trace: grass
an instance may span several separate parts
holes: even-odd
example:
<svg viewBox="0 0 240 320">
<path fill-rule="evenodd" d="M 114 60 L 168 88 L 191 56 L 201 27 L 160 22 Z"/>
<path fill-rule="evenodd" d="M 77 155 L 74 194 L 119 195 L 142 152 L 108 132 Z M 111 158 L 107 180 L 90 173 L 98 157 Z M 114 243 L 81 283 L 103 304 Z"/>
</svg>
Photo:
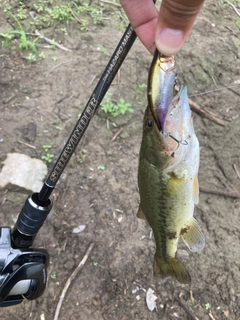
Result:
<svg viewBox="0 0 240 320">
<path fill-rule="evenodd" d="M 67 33 L 67 28 L 70 23 L 75 22 L 80 30 L 86 32 L 90 24 L 98 25 L 103 24 L 105 4 L 100 2 L 94 1 L 89 4 L 89 2 L 85 0 L 64 1 L 58 0 L 34 0 L 31 4 L 27 6 L 24 1 L 15 0 L 14 7 L 9 0 L 2 0 L 2 9 L 8 18 L 11 24 L 17 26 L 7 33 L 0 32 L 0 38 L 2 38 L 2 47 L 9 47 L 15 43 L 19 43 L 19 49 L 33 52 L 34 54 L 29 54 L 26 58 L 31 62 L 37 61 L 40 57 L 42 59 L 45 57 L 36 55 L 37 51 L 36 43 L 38 39 L 37 37 L 30 41 L 28 33 L 33 33 L 34 31 L 53 26 L 57 30 Z M 113 10 L 110 14 L 114 16 L 114 20 L 118 21 L 119 24 L 122 24 L 122 13 L 120 19 L 119 10 Z M 107 51 L 103 46 L 99 45 L 99 49 L 105 54 L 108 55 Z M 107 18 L 109 19 L 109 10 Z"/>
<path fill-rule="evenodd" d="M 11 45 L 10 42 L 12 40 L 15 38 L 15 35 L 19 35 L 20 37 L 20 41 L 19 48 L 22 50 L 32 50 L 33 52 L 37 52 L 37 48 L 35 44 L 37 40 L 37 38 L 33 41 L 29 41 L 27 38 L 25 31 L 22 29 L 20 30 L 12 30 L 6 33 L 4 33 L 0 32 L 0 37 L 4 38 L 3 42 L 2 40 L 2 45 L 5 47 L 7 47 Z"/>
<path fill-rule="evenodd" d="M 37 48 L 35 44 L 38 39 L 39 38 L 35 38 L 33 41 L 29 41 L 25 32 L 18 18 L 8 10 L 4 11 L 12 18 L 14 19 L 17 24 L 18 28 L 17 30 L 10 30 L 9 32 L 5 33 L 0 32 L 0 36 L 5 39 L 2 41 L 2 45 L 6 47 L 6 46 L 10 46 L 10 41 L 15 38 L 16 34 L 20 36 L 20 41 L 19 48 L 22 50 L 31 50 L 36 53 L 37 52 Z"/>
</svg>

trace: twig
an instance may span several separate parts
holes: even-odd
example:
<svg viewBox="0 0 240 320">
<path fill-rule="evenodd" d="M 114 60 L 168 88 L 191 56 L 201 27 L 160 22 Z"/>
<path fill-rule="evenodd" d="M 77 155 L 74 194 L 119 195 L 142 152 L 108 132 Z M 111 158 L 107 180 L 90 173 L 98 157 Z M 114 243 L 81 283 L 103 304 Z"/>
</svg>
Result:
<svg viewBox="0 0 240 320">
<path fill-rule="evenodd" d="M 67 3 L 71 12 L 72 15 L 79 24 L 82 25 L 82 23 L 75 14 L 72 9 L 69 3 Z"/>
<path fill-rule="evenodd" d="M 174 294 L 174 298 L 184 310 L 190 317 L 191 319 L 195 320 L 199 320 L 187 307 L 184 303 L 183 305 L 183 303 L 180 298 L 179 298 L 175 295 Z"/>
<path fill-rule="evenodd" d="M 40 34 L 38 30 L 35 30 L 35 35 L 36 35 L 40 38 L 45 40 L 48 43 L 55 46 L 64 51 L 69 51 L 67 52 L 73 51 L 59 44 L 53 40 L 50 39 L 41 34 Z"/>
<path fill-rule="evenodd" d="M 89 84 L 89 88 L 91 86 L 94 81 L 97 77 L 97 73 L 92 79 Z"/>
<path fill-rule="evenodd" d="M 188 99 L 189 104 L 192 110 L 207 118 L 212 121 L 220 125 L 225 126 L 225 122 L 217 117 L 215 114 L 209 111 L 204 110 L 197 104 L 190 99 Z"/>
<path fill-rule="evenodd" d="M 225 122 L 217 117 L 215 114 L 209 111 L 206 111 L 201 108 L 198 104 L 194 102 L 189 98 L 188 97 L 188 102 L 192 110 L 198 113 L 202 116 L 207 118 L 212 121 L 220 125 L 225 126 Z M 211 92 L 217 91 L 220 89 L 216 89 L 216 90 L 205 92 L 206 93 Z M 175 90 L 178 91 L 179 91 L 179 88 L 175 86 Z M 194 96 L 205 94 L 203 93 L 199 93 L 201 94 L 191 95 Z"/>
<path fill-rule="evenodd" d="M 112 142 L 120 135 L 123 130 L 123 128 L 121 128 L 121 129 L 117 131 L 115 135 L 112 137 L 111 142 Z"/>
<path fill-rule="evenodd" d="M 74 61 L 76 61 L 76 59 L 72 59 L 74 60 L 68 60 L 70 61 L 63 62 L 55 66 L 47 73 L 46 77 L 48 77 L 51 72 L 55 69 L 62 65 L 73 62 Z"/>
<path fill-rule="evenodd" d="M 119 84 L 121 80 L 121 67 L 118 71 L 117 76 L 117 83 Z"/>
<path fill-rule="evenodd" d="M 17 140 L 17 142 L 24 145 L 33 149 L 36 149 L 36 147 L 27 143 L 23 142 L 19 140 Z"/>
<path fill-rule="evenodd" d="M 240 96 L 240 94 L 231 88 L 229 86 L 228 90 L 229 90 L 239 96 Z"/>
<path fill-rule="evenodd" d="M 239 17 L 240 17 L 240 13 L 236 7 L 231 3 L 227 1 L 227 2 L 234 10 Z"/>
<path fill-rule="evenodd" d="M 233 167 L 239 179 L 240 179 L 240 174 L 238 170 L 236 165 L 234 164 L 233 163 Z"/>
<path fill-rule="evenodd" d="M 121 5 L 116 3 L 104 0 L 101 0 L 101 2 L 112 5 L 119 7 L 121 7 Z"/>
<path fill-rule="evenodd" d="M 13 98 L 15 98 L 16 95 L 13 95 L 11 96 L 2 102 L 5 104 L 9 103 Z"/>
<path fill-rule="evenodd" d="M 213 316 L 210 310 L 209 315 L 209 316 L 212 320 L 216 320 Z"/>
<path fill-rule="evenodd" d="M 224 27 L 226 28 L 233 33 L 233 35 L 239 38 L 239 37 L 230 27 L 226 26 Z"/>
<path fill-rule="evenodd" d="M 86 252 L 86 253 L 81 261 L 67 281 L 62 292 L 55 312 L 54 319 L 54 320 L 58 320 L 58 319 L 60 312 L 61 307 L 67 291 L 72 281 L 74 280 L 78 273 L 84 265 L 88 258 L 93 248 L 94 244 L 95 243 L 91 243 L 88 248 Z"/>
<path fill-rule="evenodd" d="M 201 186 L 199 187 L 200 191 L 201 191 L 205 193 L 208 193 L 216 195 L 224 196 L 234 198 L 240 198 L 240 193 L 236 192 L 232 192 L 221 190 L 215 190 Z"/>
</svg>

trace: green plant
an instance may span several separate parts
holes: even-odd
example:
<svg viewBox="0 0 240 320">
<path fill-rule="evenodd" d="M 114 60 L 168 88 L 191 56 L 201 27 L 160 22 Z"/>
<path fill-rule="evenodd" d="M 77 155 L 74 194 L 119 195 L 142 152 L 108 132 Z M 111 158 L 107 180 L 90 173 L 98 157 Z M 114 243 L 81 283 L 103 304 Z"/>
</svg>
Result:
<svg viewBox="0 0 240 320">
<path fill-rule="evenodd" d="M 84 149 L 80 150 L 80 151 L 78 159 L 79 162 L 82 163 L 84 162 L 87 155 L 87 151 Z"/>
<path fill-rule="evenodd" d="M 72 21 L 76 20 L 81 23 L 80 29 L 84 31 L 88 30 L 88 25 L 91 24 L 98 25 L 103 23 L 104 6 L 100 0 L 99 4 L 92 2 L 76 0 L 63 2 L 64 1 L 48 0 L 34 0 L 32 6 L 33 9 L 36 13 L 28 23 L 39 30 L 47 26 L 52 26 L 57 21 L 61 21 L 61 31 L 65 33 L 67 32 L 65 26 L 62 26 L 62 22 L 68 24 Z M 17 1 L 17 8 L 18 9 L 14 8 L 15 18 L 21 21 L 28 18 L 29 9 L 25 1 L 21 1 Z M 4 12 L 7 13 L 12 10 L 12 6 L 10 0 L 2 0 L 3 4 L 2 7 Z M 124 14 L 122 11 L 121 15 L 117 15 L 115 19 L 121 20 Z"/>
<path fill-rule="evenodd" d="M 103 170 L 101 171 L 105 170 L 105 166 L 104 165 L 100 165 L 96 168 L 99 170 Z"/>
<path fill-rule="evenodd" d="M 146 87 L 147 89 L 147 84 L 144 83 L 140 84 L 142 83 L 138 83 L 137 94 L 141 94 L 139 95 L 143 94 L 143 89 L 145 92 Z"/>
<path fill-rule="evenodd" d="M 71 20 L 73 20 L 73 18 L 70 7 L 66 5 L 58 5 L 60 6 L 55 6 L 51 8 L 46 7 L 45 10 L 49 15 L 52 19 L 60 21 L 64 21 L 68 23 Z"/>
<path fill-rule="evenodd" d="M 88 27 L 88 23 L 87 20 L 83 19 L 81 21 L 81 25 L 80 30 L 83 31 L 87 31 L 88 29 L 87 25 Z"/>
<path fill-rule="evenodd" d="M 145 83 L 141 83 L 143 84 L 138 83 L 138 86 L 136 92 L 136 99 L 141 106 L 144 102 L 143 95 L 145 95 L 145 93 L 147 86 Z"/>
<path fill-rule="evenodd" d="M 41 54 L 40 52 L 38 56 L 40 57 L 38 58 L 44 59 L 46 57 L 44 53 L 45 52 L 41 52 Z"/>
<path fill-rule="evenodd" d="M 206 310 L 209 310 L 210 308 L 210 303 L 205 303 L 205 305 L 204 305 Z"/>
<path fill-rule="evenodd" d="M 42 145 L 42 149 L 43 148 L 45 152 L 49 152 L 48 151 L 52 146 L 48 144 L 44 145 Z"/>
<path fill-rule="evenodd" d="M 64 33 L 67 33 L 67 29 L 65 28 L 60 28 L 60 31 Z"/>
<path fill-rule="evenodd" d="M 76 2 L 73 2 L 74 7 L 75 5 L 75 9 L 78 15 L 79 14 L 86 14 L 90 16 L 91 17 L 94 24 L 100 24 L 102 23 L 102 19 L 103 11 L 101 7 L 94 7 L 86 3 L 84 3 L 81 5 L 77 5 Z"/>
<path fill-rule="evenodd" d="M 98 45 L 98 50 L 99 50 L 105 55 L 109 56 L 110 55 L 105 47 L 101 45 Z"/>
<path fill-rule="evenodd" d="M 19 4 L 19 8 L 17 10 L 16 16 L 18 19 L 23 20 L 27 18 L 28 16 L 28 11 L 26 5 L 22 2 L 20 0 Z"/>
<path fill-rule="evenodd" d="M 46 153 L 46 154 L 41 156 L 41 159 L 47 161 L 45 162 L 51 163 L 54 156 L 54 154 Z"/>
<path fill-rule="evenodd" d="M 43 148 L 46 153 L 46 154 L 41 156 L 41 159 L 47 161 L 45 162 L 51 163 L 54 156 L 54 154 L 48 153 L 48 151 L 52 146 L 48 144 L 44 145 L 42 145 Z"/>
<path fill-rule="evenodd" d="M 54 280 L 56 280 L 56 273 L 54 271 L 54 273 L 49 276 Z"/>
<path fill-rule="evenodd" d="M 37 52 L 37 48 L 35 44 L 35 43 L 38 39 L 39 38 L 35 38 L 33 41 L 29 41 L 25 32 L 22 27 L 21 23 L 20 22 L 15 15 L 12 14 L 11 11 L 7 10 L 6 13 L 8 13 L 16 22 L 19 28 L 19 30 L 12 30 L 7 33 L 0 33 L 0 37 L 1 36 L 5 38 L 5 43 L 2 45 L 6 46 L 11 44 L 8 42 L 14 38 L 14 35 L 20 35 L 21 44 L 20 42 L 19 47 L 22 50 L 27 50 L 31 49 L 33 52 Z"/>
<path fill-rule="evenodd" d="M 31 62 L 36 62 L 37 60 L 37 58 L 35 54 L 31 53 L 29 53 L 27 57 L 26 55 L 26 59 Z"/>
<path fill-rule="evenodd" d="M 237 6 L 240 6 L 240 0 L 229 0 L 229 2 Z"/>
<path fill-rule="evenodd" d="M 119 99 L 118 103 L 116 103 L 112 102 L 109 96 L 108 94 L 101 105 L 101 109 L 106 113 L 110 113 L 113 117 L 116 117 L 120 115 L 124 115 L 127 111 L 132 113 L 134 111 L 131 107 L 131 103 L 128 103 L 122 98 Z"/>
<path fill-rule="evenodd" d="M 11 41 L 14 36 L 14 35 L 9 32 L 8 33 L 4 33 L 0 32 L 0 37 L 4 38 L 4 40 L 2 42 L 2 46 L 5 47 L 9 47 L 10 45 L 10 39 Z"/>
</svg>

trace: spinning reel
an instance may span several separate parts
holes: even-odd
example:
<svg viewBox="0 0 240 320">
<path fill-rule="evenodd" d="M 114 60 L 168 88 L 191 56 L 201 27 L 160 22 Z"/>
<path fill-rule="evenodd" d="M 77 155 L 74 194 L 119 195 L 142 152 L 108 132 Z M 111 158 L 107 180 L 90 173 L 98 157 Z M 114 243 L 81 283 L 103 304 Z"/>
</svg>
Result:
<svg viewBox="0 0 240 320">
<path fill-rule="evenodd" d="M 30 248 L 39 230 L 43 224 L 52 207 L 50 196 L 59 178 L 88 126 L 117 72 L 129 51 L 137 36 L 130 25 L 129 25 L 109 61 L 89 100 L 60 155 L 42 188 L 40 193 L 34 193 L 28 197 L 19 215 L 16 223 L 12 231 L 9 227 L 0 227 L 0 307 L 6 307 L 21 303 L 24 298 L 31 300 L 36 299 L 41 296 L 45 289 L 47 278 L 47 269 L 49 262 L 49 256 L 46 250 Z"/>
</svg>

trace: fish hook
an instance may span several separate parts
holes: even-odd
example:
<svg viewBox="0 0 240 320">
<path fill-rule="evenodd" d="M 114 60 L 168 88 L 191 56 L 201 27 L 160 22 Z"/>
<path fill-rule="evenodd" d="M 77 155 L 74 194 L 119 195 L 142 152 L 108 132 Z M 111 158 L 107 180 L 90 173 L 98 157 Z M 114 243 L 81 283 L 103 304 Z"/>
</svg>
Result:
<svg viewBox="0 0 240 320">
<path fill-rule="evenodd" d="M 170 137 L 175 141 L 179 144 L 178 145 L 177 149 L 178 149 L 180 144 L 184 145 L 188 145 L 188 143 L 185 139 L 184 141 L 180 140 L 179 140 L 170 134 L 168 134 L 169 136 Z"/>
<path fill-rule="evenodd" d="M 188 143 L 185 139 L 184 141 L 180 140 L 179 140 L 173 136 L 169 133 L 170 134 L 168 134 L 170 138 L 171 138 L 178 143 L 178 145 L 174 152 L 172 152 L 171 156 L 174 157 L 175 153 L 175 152 L 179 147 L 180 144 L 184 145 L 188 145 Z"/>
</svg>

